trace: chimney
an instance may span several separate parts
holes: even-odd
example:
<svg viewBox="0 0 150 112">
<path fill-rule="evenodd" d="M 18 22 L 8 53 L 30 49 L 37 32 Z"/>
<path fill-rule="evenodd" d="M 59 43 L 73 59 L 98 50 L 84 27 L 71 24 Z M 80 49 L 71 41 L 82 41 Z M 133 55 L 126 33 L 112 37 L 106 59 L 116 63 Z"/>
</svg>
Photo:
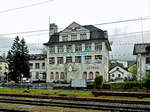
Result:
<svg viewBox="0 0 150 112">
<path fill-rule="evenodd" d="M 58 29 L 56 24 L 54 23 L 53 23 L 49 25 L 49 36 L 54 35 L 56 32 L 57 34 L 57 31 Z"/>
<path fill-rule="evenodd" d="M 108 33 L 105 29 L 104 34 L 104 38 L 108 39 Z"/>
</svg>

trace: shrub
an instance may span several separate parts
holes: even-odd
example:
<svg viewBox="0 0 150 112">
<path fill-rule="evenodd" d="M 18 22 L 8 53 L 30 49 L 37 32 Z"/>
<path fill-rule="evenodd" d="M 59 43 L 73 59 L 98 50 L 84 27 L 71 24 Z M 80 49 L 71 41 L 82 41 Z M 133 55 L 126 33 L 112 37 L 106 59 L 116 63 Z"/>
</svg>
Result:
<svg viewBox="0 0 150 112">
<path fill-rule="evenodd" d="M 103 77 L 101 76 L 96 76 L 95 81 L 95 88 L 98 89 L 102 88 L 103 82 Z"/>
<path fill-rule="evenodd" d="M 150 89 L 150 78 L 148 78 L 144 81 L 143 86 L 146 87 L 148 89 Z"/>
</svg>

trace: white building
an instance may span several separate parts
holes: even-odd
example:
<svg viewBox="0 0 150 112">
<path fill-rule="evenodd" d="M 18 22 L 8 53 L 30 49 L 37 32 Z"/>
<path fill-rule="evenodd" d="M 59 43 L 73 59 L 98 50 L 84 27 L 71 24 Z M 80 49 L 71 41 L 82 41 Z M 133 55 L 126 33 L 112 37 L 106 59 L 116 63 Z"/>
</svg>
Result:
<svg viewBox="0 0 150 112">
<path fill-rule="evenodd" d="M 55 24 L 51 24 L 50 27 L 50 38 L 48 42 L 44 44 L 47 48 L 47 82 L 52 82 L 58 80 L 65 80 L 69 82 L 72 79 L 85 79 L 88 81 L 93 81 L 97 74 L 98 75 L 102 75 L 105 81 L 109 80 L 108 79 L 109 63 L 109 51 L 111 51 L 111 48 L 109 43 L 108 38 L 107 32 L 100 29 L 92 25 L 88 25 L 82 26 L 77 23 L 74 22 L 68 26 L 63 30 L 59 32 L 57 32 L 57 27 Z"/>
<path fill-rule="evenodd" d="M 30 55 L 30 62 L 29 60 L 30 68 L 30 72 L 31 80 L 32 82 L 37 81 L 42 82 L 46 82 L 46 63 L 45 65 L 46 61 L 46 55 L 42 54 L 33 54 L 35 55 Z"/>
<path fill-rule="evenodd" d="M 150 75 L 150 43 L 144 43 L 140 44 L 136 44 L 134 45 L 134 49 L 133 54 L 136 55 L 137 70 L 137 78 L 138 80 L 142 80 L 148 76 L 146 75 Z"/>
<path fill-rule="evenodd" d="M 123 67 L 125 66 L 122 66 L 118 64 L 119 65 L 114 66 L 109 72 L 109 80 L 112 81 L 123 80 L 121 81 L 130 80 L 132 79 L 132 74 L 125 68 Z"/>
</svg>

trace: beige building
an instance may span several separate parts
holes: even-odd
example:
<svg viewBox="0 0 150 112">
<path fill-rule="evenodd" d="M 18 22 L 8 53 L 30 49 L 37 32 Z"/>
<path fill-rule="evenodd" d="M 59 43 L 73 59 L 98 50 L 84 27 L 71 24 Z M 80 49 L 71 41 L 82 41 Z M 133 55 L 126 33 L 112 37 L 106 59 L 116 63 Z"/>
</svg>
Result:
<svg viewBox="0 0 150 112">
<path fill-rule="evenodd" d="M 6 76 L 6 75 L 8 72 L 8 65 L 6 61 L 0 56 L 0 81 L 1 81 L 5 80 Z"/>
<path fill-rule="evenodd" d="M 68 26 L 63 30 L 59 32 L 57 32 L 57 25 L 53 24 L 50 25 L 50 38 L 48 42 L 44 44 L 47 48 L 47 63 L 46 61 L 47 69 L 47 82 L 51 82 L 59 80 L 65 80 L 69 82 L 72 79 L 85 79 L 88 81 L 94 81 L 96 75 L 102 75 L 105 81 L 109 80 L 108 79 L 109 65 L 109 51 L 111 51 L 111 48 L 109 43 L 108 38 L 107 32 L 100 29 L 92 25 L 88 25 L 82 26 L 75 22 L 74 22 Z"/>
</svg>

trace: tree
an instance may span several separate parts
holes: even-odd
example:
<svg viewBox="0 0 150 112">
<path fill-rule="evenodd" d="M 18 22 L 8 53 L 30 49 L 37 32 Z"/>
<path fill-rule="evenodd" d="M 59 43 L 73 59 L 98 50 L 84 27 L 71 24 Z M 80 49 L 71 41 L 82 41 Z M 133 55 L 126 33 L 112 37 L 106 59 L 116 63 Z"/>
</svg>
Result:
<svg viewBox="0 0 150 112">
<path fill-rule="evenodd" d="M 134 80 L 136 81 L 137 79 L 137 65 L 135 64 L 129 68 L 129 71 L 132 73 L 133 79 Z"/>
<path fill-rule="evenodd" d="M 29 52 L 25 42 L 24 39 L 20 40 L 18 36 L 15 39 L 11 48 L 12 49 L 8 51 L 7 59 L 9 67 L 9 73 L 8 75 L 9 79 L 14 81 L 17 82 L 21 80 L 22 76 L 25 77 L 29 78 L 30 77 L 29 72 L 29 54 L 28 54 Z"/>
<path fill-rule="evenodd" d="M 101 76 L 96 76 L 95 81 L 95 88 L 98 89 L 102 88 L 103 82 L 103 77 Z"/>
</svg>

